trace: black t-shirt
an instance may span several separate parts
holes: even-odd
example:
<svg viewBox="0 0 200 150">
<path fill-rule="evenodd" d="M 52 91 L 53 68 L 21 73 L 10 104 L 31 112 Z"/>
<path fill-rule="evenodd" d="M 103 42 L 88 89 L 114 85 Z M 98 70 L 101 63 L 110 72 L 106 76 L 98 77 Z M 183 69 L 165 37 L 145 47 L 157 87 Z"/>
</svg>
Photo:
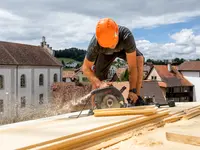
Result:
<svg viewBox="0 0 200 150">
<path fill-rule="evenodd" d="M 119 39 L 118 43 L 115 48 L 116 49 L 113 49 L 101 47 L 97 41 L 96 36 L 94 35 L 91 40 L 88 47 L 86 55 L 86 58 L 90 61 L 94 62 L 96 59 L 98 55 L 98 54 L 102 53 L 107 55 L 111 55 L 115 52 L 119 52 L 123 50 L 127 53 L 130 53 L 135 51 L 136 50 L 136 46 L 134 38 L 132 33 L 127 27 L 121 26 L 119 24 Z"/>
</svg>

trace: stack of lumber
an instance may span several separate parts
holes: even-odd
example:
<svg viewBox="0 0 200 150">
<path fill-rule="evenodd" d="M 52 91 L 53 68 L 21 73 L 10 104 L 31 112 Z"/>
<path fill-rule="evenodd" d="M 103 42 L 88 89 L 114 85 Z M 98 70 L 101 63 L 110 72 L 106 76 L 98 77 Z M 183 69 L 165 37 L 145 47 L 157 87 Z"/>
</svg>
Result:
<svg viewBox="0 0 200 150">
<path fill-rule="evenodd" d="M 175 113 L 171 114 L 169 109 L 163 108 L 158 108 L 154 106 L 141 106 L 133 108 L 108 109 L 94 110 L 94 117 L 101 117 L 110 116 L 129 115 L 133 115 L 128 119 L 124 120 L 113 123 L 88 130 L 69 135 L 48 141 L 20 148 L 19 150 L 32 149 L 61 149 L 70 150 L 75 149 L 79 150 L 88 149 L 101 149 L 109 146 L 126 139 L 131 138 L 132 134 L 127 134 L 123 136 L 122 135 L 127 132 L 132 131 L 139 128 L 144 127 L 153 123 L 158 127 L 162 126 L 166 123 L 177 121 L 181 119 L 189 119 L 200 114 L 200 105 L 191 108 L 179 111 Z"/>
<path fill-rule="evenodd" d="M 141 107 L 143 106 L 133 109 L 132 112 L 129 108 L 130 113 L 126 110 L 122 109 L 123 111 L 121 111 L 117 109 L 115 111 L 123 112 L 124 111 L 128 113 L 123 113 L 125 114 L 133 113 L 131 118 L 126 120 L 120 121 L 99 127 L 89 130 L 77 133 L 59 138 L 45 142 L 40 143 L 21 148 L 20 149 L 20 150 L 29 149 L 64 149 L 68 150 L 75 149 L 84 149 L 95 145 L 100 143 L 99 142 L 103 139 L 104 140 L 108 140 L 114 136 L 116 136 L 132 129 L 134 129 L 141 126 L 149 123 L 156 120 L 160 121 L 168 116 L 169 116 L 170 111 L 167 109 L 158 109 L 151 106 L 147 107 Z M 149 111 L 149 110 L 153 110 L 154 111 Z"/>
<path fill-rule="evenodd" d="M 164 119 L 165 123 L 170 123 L 175 122 L 179 120 L 188 120 L 199 115 L 200 115 L 200 105 L 199 105 L 186 109 L 176 112 L 172 114 L 168 117 Z"/>
</svg>

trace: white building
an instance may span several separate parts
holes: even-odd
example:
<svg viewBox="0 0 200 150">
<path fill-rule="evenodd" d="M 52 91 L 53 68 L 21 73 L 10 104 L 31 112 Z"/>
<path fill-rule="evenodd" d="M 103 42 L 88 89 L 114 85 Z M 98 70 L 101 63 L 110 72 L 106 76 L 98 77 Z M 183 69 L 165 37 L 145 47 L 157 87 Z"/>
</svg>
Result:
<svg viewBox="0 0 200 150">
<path fill-rule="evenodd" d="M 75 68 L 78 64 L 77 62 L 73 62 L 71 63 L 67 63 L 66 66 L 67 67 Z"/>
<path fill-rule="evenodd" d="M 179 64 L 179 70 L 187 80 L 188 80 L 194 85 L 193 92 L 193 97 L 194 101 L 199 101 L 200 103 L 200 61 L 187 61 L 183 62 L 180 66 Z"/>
<path fill-rule="evenodd" d="M 51 86 L 53 82 L 60 82 L 62 78 L 62 66 L 60 62 L 53 56 L 53 52 L 51 48 L 46 44 L 44 36 L 42 41 L 41 46 L 36 46 L 24 44 L 7 42 L 0 41 L 0 117 L 15 115 L 18 111 L 29 106 L 37 107 L 50 101 L 51 93 Z"/>
</svg>

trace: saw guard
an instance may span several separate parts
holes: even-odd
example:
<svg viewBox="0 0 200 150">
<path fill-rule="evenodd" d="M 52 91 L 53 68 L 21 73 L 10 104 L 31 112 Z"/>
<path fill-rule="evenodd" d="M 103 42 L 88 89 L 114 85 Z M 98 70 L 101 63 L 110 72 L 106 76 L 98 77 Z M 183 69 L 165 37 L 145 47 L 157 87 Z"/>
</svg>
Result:
<svg viewBox="0 0 200 150">
<path fill-rule="evenodd" d="M 102 91 L 95 94 L 94 97 L 95 104 L 97 109 L 116 108 L 120 108 L 124 107 L 125 102 L 124 99 L 123 95 L 122 94 L 118 89 L 113 86 L 109 86 L 109 87 L 104 88 Z"/>
</svg>

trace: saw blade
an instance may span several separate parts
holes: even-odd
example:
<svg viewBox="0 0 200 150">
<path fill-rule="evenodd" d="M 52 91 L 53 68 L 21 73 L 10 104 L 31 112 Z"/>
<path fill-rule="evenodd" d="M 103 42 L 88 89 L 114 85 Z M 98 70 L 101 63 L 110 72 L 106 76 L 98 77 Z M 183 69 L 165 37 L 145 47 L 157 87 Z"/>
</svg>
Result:
<svg viewBox="0 0 200 150">
<path fill-rule="evenodd" d="M 124 98 L 121 92 L 116 88 L 112 86 L 110 87 L 109 87 L 104 90 L 102 90 L 102 92 L 95 94 L 95 101 L 96 107 L 97 109 L 112 108 L 117 108 L 124 107 Z"/>
</svg>

